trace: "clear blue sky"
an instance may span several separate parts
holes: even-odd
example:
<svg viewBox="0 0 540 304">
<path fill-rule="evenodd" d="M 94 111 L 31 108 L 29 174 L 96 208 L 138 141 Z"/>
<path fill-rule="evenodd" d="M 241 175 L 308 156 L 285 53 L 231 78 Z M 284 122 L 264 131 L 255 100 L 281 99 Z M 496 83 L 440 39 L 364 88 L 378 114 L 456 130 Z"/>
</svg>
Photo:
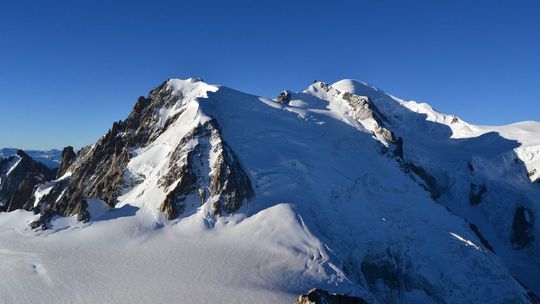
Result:
<svg viewBox="0 0 540 304">
<path fill-rule="evenodd" d="M 354 78 L 368 82 L 402 98 L 428 102 L 440 111 L 456 114 L 469 121 L 484 124 L 502 124 L 523 120 L 540 120 L 540 1 L 495 1 L 443 0 L 407 1 L 403 0 L 341 1 L 103 1 L 17 0 L 0 2 L 0 146 L 15 146 L 25 148 L 48 148 L 72 145 L 78 147 L 92 143 L 108 129 L 113 121 L 125 118 L 138 96 L 143 95 L 167 78 L 203 77 L 207 82 L 222 84 L 251 93 L 272 97 L 284 89 L 302 90 L 315 79 L 331 82 L 344 78 Z"/>
</svg>

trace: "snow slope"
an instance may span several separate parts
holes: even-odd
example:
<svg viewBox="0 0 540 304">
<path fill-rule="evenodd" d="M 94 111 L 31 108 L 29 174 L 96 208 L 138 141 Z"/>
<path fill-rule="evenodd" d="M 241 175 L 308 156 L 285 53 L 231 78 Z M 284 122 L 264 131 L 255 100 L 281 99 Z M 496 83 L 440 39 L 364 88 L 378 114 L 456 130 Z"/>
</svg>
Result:
<svg viewBox="0 0 540 304">
<path fill-rule="evenodd" d="M 540 170 L 538 159 L 538 146 L 540 139 L 540 122 L 525 122 L 502 126 L 479 126 L 468 123 L 455 116 L 439 113 L 426 104 L 412 101 L 407 102 L 361 82 L 350 80 L 343 80 L 331 86 L 339 89 L 346 90 L 362 95 L 369 96 L 389 120 L 390 129 L 404 140 L 405 159 L 423 167 L 432 176 L 437 180 L 437 189 L 442 195 L 437 201 L 447 207 L 455 214 L 475 225 L 514 274 L 523 282 L 538 293 L 540 289 L 540 259 L 538 254 L 540 247 L 536 239 L 528 247 L 517 250 L 512 242 L 513 221 L 518 208 L 525 207 L 535 219 L 540 217 L 540 184 L 534 182 Z M 487 190 L 477 205 L 472 206 L 471 198 L 473 184 L 478 188 L 484 185 Z M 532 229 L 535 236 L 540 235 L 540 225 L 536 224 Z"/>
<path fill-rule="evenodd" d="M 140 303 L 172 301 L 186 303 L 290 303 L 300 294 L 313 287 L 361 296 L 371 303 L 529 303 L 527 291 L 511 276 L 515 273 L 528 280 L 539 273 L 533 268 L 529 273 L 516 271 L 521 265 L 511 265 L 511 261 L 518 256 L 529 266 L 531 258 L 526 252 L 516 256 L 498 234 L 504 232 L 506 222 L 498 233 L 490 216 L 501 213 L 484 210 L 472 217 L 465 216 L 469 210 L 462 198 L 452 199 L 455 192 L 451 186 L 447 196 L 435 203 L 413 174 L 404 169 L 403 161 L 410 160 L 431 170 L 437 179 L 444 179 L 451 166 L 463 163 L 465 176 L 468 162 L 473 161 L 478 172 L 489 171 L 485 160 L 495 161 L 518 146 L 511 141 L 479 156 L 477 152 L 494 142 L 493 138 L 465 141 L 452 138 L 448 120 L 425 106 L 412 112 L 413 103 L 406 103 L 359 82 L 346 80 L 327 87 L 318 82 L 302 92 L 293 94 L 292 100 L 286 104 L 193 79 L 167 81 L 172 93 L 181 97 L 177 103 L 165 106 L 155 113 L 164 129 L 168 117 L 179 117 L 148 145 L 135 149 L 125 171 L 137 182 L 126 188 L 117 205 L 110 210 L 99 200 L 89 200 L 90 223 L 79 223 L 73 218 L 54 217 L 47 231 L 31 231 L 26 226 L 37 216 L 21 210 L 0 214 L 0 278 L 10 283 L 0 285 L 0 293 L 8 303 Z M 223 138 L 235 153 L 249 176 L 256 195 L 235 213 L 216 217 L 210 210 L 211 197 L 202 202 L 188 201 L 190 205 L 178 219 L 168 220 L 157 210 L 166 195 L 159 182 L 167 169 L 167 157 L 190 131 L 212 118 L 216 119 Z M 344 92 L 370 97 L 384 118 L 377 118 L 373 107 L 362 116 L 342 100 Z M 393 144 L 380 131 L 385 127 L 404 139 L 405 160 L 397 159 L 385 148 Z M 469 228 L 469 220 L 476 220 L 481 230 L 493 229 L 490 240 L 497 240 L 495 253 L 503 252 L 502 257 L 491 252 Z M 534 193 L 524 181 L 511 179 L 505 189 L 519 185 L 530 192 L 530 208 L 535 208 Z M 483 173 L 478 177 L 492 182 L 512 168 L 492 176 Z M 438 157 L 452 145 L 458 145 L 454 152 Z M 209 153 L 208 164 L 215 161 Z M 420 129 L 428 134 L 419 137 Z"/>
</svg>

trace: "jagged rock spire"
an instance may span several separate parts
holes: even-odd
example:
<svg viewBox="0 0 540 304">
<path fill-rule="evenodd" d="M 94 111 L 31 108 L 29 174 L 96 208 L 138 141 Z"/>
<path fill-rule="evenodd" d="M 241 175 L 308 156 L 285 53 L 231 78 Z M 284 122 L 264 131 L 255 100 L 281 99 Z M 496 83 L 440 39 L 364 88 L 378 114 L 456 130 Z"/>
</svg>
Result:
<svg viewBox="0 0 540 304">
<path fill-rule="evenodd" d="M 72 146 L 68 146 L 63 149 L 62 154 L 61 162 L 59 167 L 57 173 L 56 177 L 59 178 L 64 175 L 71 164 L 72 164 L 76 157 L 76 155 Z"/>
</svg>

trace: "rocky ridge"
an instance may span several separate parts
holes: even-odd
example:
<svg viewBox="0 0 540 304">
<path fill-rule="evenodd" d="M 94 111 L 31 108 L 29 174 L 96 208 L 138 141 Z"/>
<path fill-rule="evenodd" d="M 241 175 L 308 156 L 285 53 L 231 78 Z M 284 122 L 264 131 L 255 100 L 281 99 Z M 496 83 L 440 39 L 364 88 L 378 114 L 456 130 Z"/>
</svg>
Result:
<svg viewBox="0 0 540 304">
<path fill-rule="evenodd" d="M 186 109 L 189 97 L 177 92 L 166 82 L 154 90 L 146 97 L 139 96 L 131 113 L 126 120 L 115 122 L 110 130 L 95 144 L 81 150 L 75 161 L 73 150 L 69 148 L 64 149 L 62 163 L 59 170 L 59 176 L 69 171 L 70 178 L 58 184 L 39 202 L 42 217 L 31 226 L 45 228 L 52 215 L 70 216 L 75 214 L 79 220 L 85 222 L 91 218 L 87 210 L 86 199 L 95 198 L 102 200 L 112 208 L 116 205 L 119 197 L 124 191 L 140 182 L 128 172 L 127 166 L 137 149 L 143 149 L 153 142 L 171 126 L 175 123 Z M 187 135 L 182 138 L 176 148 L 169 156 L 168 172 L 161 177 L 159 184 L 166 195 L 159 208 L 169 220 L 177 218 L 185 208 L 185 202 L 188 196 L 197 195 L 202 205 L 208 197 L 214 215 L 233 212 L 254 195 L 249 180 L 234 153 L 220 135 L 219 126 L 215 120 L 210 120 L 194 127 Z M 169 110 L 175 113 L 165 117 L 161 113 Z"/>
<path fill-rule="evenodd" d="M 19 150 L 15 155 L 0 160 L 0 203 L 2 209 L 9 212 L 14 210 L 21 209 L 31 210 L 34 206 L 33 195 L 36 186 L 44 183 L 54 178 L 55 172 L 39 162 L 35 161 L 23 151 Z"/>
</svg>

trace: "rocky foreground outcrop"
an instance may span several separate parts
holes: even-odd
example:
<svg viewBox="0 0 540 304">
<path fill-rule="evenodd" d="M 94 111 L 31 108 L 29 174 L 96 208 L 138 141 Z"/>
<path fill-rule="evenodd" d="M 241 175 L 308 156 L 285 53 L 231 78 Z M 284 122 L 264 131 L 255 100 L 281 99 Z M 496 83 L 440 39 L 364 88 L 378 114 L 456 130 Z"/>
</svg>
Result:
<svg viewBox="0 0 540 304">
<path fill-rule="evenodd" d="M 361 298 L 345 295 L 337 294 L 333 294 L 321 289 L 317 289 L 313 288 L 309 292 L 298 297 L 293 304 L 367 304 L 367 302 Z"/>
</svg>

